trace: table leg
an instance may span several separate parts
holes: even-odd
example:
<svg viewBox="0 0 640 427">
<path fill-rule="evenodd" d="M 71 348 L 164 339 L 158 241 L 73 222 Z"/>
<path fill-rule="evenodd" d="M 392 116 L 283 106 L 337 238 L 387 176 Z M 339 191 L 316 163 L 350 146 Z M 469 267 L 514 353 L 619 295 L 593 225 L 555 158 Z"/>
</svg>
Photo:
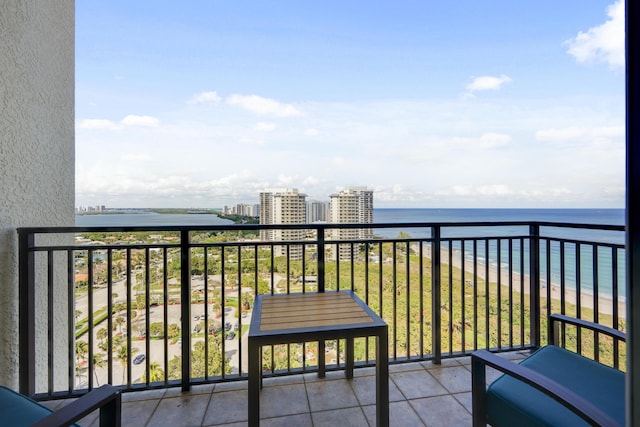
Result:
<svg viewBox="0 0 640 427">
<path fill-rule="evenodd" d="M 389 387 L 388 354 L 388 329 L 385 325 L 383 332 L 377 337 L 376 354 L 376 423 L 377 427 L 389 427 Z"/>
<path fill-rule="evenodd" d="M 345 347 L 346 358 L 345 375 L 347 379 L 353 378 L 354 366 L 354 338 L 349 336 L 346 340 L 346 349 Z"/>
<path fill-rule="evenodd" d="M 260 396 L 261 368 L 260 346 L 253 342 L 249 338 L 248 347 L 248 422 L 249 426 L 258 427 L 260 420 L 260 404 L 259 400 Z"/>
<path fill-rule="evenodd" d="M 326 375 L 325 344 L 325 342 L 326 341 L 322 340 L 318 342 L 318 377 L 323 379 Z"/>
</svg>

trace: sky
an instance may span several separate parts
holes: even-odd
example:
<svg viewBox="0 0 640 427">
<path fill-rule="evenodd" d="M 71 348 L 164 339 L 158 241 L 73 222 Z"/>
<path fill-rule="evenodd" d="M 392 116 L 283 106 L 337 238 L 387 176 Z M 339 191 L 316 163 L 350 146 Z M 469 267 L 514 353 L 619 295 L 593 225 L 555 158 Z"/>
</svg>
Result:
<svg viewBox="0 0 640 427">
<path fill-rule="evenodd" d="M 328 201 L 330 195 L 347 186 L 365 186 L 373 190 L 375 208 L 623 208 L 625 191 L 625 126 L 624 9 L 623 1 L 578 0 L 518 2 L 511 0 L 438 2 L 430 0 L 404 1 L 235 1 L 209 0 L 169 1 L 81 0 L 76 2 L 76 206 L 217 208 L 242 203 L 258 204 L 260 191 L 296 188 L 311 200 Z"/>
</svg>

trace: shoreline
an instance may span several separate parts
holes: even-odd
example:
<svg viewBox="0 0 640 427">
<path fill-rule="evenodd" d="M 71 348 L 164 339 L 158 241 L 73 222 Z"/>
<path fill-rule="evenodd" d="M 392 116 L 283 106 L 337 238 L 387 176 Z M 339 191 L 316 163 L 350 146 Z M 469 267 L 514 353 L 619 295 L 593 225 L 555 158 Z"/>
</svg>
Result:
<svg viewBox="0 0 640 427">
<path fill-rule="evenodd" d="M 529 275 L 525 274 L 514 273 L 511 278 L 511 286 L 514 291 L 518 292 L 522 292 L 526 295 L 530 295 Z M 551 300 L 560 303 L 562 299 L 562 293 L 559 285 L 552 282 L 549 292 L 547 288 L 546 280 L 541 279 L 541 298 L 546 298 L 550 296 Z M 613 298 L 610 296 L 599 296 L 598 301 L 598 314 L 613 315 Z M 594 310 L 594 294 L 583 290 L 580 294 L 580 301 L 581 307 Z M 577 305 L 577 291 L 572 289 L 565 288 L 564 293 L 565 304 L 570 304 Z M 619 297 L 618 302 L 618 315 L 620 319 L 626 319 L 626 297 Z M 461 256 L 459 250 L 453 250 L 452 259 L 452 266 L 462 270 Z M 466 274 L 473 278 L 474 263 L 468 260 L 464 260 L 464 264 L 465 282 L 467 282 Z M 498 268 L 490 265 L 489 270 L 489 282 L 498 283 Z M 501 269 L 500 274 L 500 278 L 501 286 L 509 286 L 509 274 L 508 270 Z M 485 281 L 486 266 L 477 263 L 477 277 Z M 449 255 L 449 249 L 441 249 L 441 261 L 442 265 L 448 265 Z M 425 258 L 432 259 L 431 246 L 425 246 L 424 253 Z M 521 287 L 520 280 L 521 276 L 523 279 L 523 283 Z"/>
</svg>

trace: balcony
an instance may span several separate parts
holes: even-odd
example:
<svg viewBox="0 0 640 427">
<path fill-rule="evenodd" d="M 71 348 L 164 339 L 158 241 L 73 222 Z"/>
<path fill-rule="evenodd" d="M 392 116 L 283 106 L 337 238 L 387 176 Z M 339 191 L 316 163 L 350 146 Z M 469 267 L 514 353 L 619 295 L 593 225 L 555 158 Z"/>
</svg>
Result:
<svg viewBox="0 0 640 427">
<path fill-rule="evenodd" d="M 106 382 L 120 386 L 125 393 L 124 425 L 177 425 L 175 420 L 191 419 L 194 425 L 222 425 L 247 421 L 247 334 L 255 294 L 353 290 L 389 324 L 391 425 L 421 425 L 447 420 L 447 424 L 470 424 L 470 371 L 468 355 L 477 349 L 487 349 L 518 358 L 547 341 L 547 315 L 557 311 L 625 330 L 625 255 L 623 226 L 530 222 L 497 223 L 266 225 L 166 227 L 19 228 L 20 272 L 20 361 L 20 391 L 56 406 Z M 265 425 L 326 425 L 332 420 L 355 419 L 353 426 L 371 424 L 374 414 L 372 387 L 374 358 L 373 342 L 356 340 L 356 378 L 350 382 L 342 378 L 344 341 L 325 342 L 328 378 L 316 379 L 318 344 L 311 342 L 263 348 L 262 412 Z M 624 366 L 626 350 L 567 329 L 564 337 L 577 351 L 615 366 Z M 305 240 L 263 241 L 259 237 L 264 230 L 300 231 Z M 331 240 L 335 230 L 370 229 L 372 238 L 352 240 Z"/>
</svg>

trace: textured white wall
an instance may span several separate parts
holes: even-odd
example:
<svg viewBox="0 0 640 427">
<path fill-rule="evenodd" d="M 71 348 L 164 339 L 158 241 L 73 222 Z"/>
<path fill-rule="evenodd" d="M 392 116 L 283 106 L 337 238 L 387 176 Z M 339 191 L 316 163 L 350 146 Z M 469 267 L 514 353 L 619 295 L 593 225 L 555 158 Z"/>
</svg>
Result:
<svg viewBox="0 0 640 427">
<path fill-rule="evenodd" d="M 18 349 L 18 260 L 16 228 L 24 226 L 53 226 L 74 225 L 74 59 L 75 9 L 74 0 L 1 0 L 0 5 L 0 329 L 0 383 L 15 387 L 17 383 Z"/>
</svg>

